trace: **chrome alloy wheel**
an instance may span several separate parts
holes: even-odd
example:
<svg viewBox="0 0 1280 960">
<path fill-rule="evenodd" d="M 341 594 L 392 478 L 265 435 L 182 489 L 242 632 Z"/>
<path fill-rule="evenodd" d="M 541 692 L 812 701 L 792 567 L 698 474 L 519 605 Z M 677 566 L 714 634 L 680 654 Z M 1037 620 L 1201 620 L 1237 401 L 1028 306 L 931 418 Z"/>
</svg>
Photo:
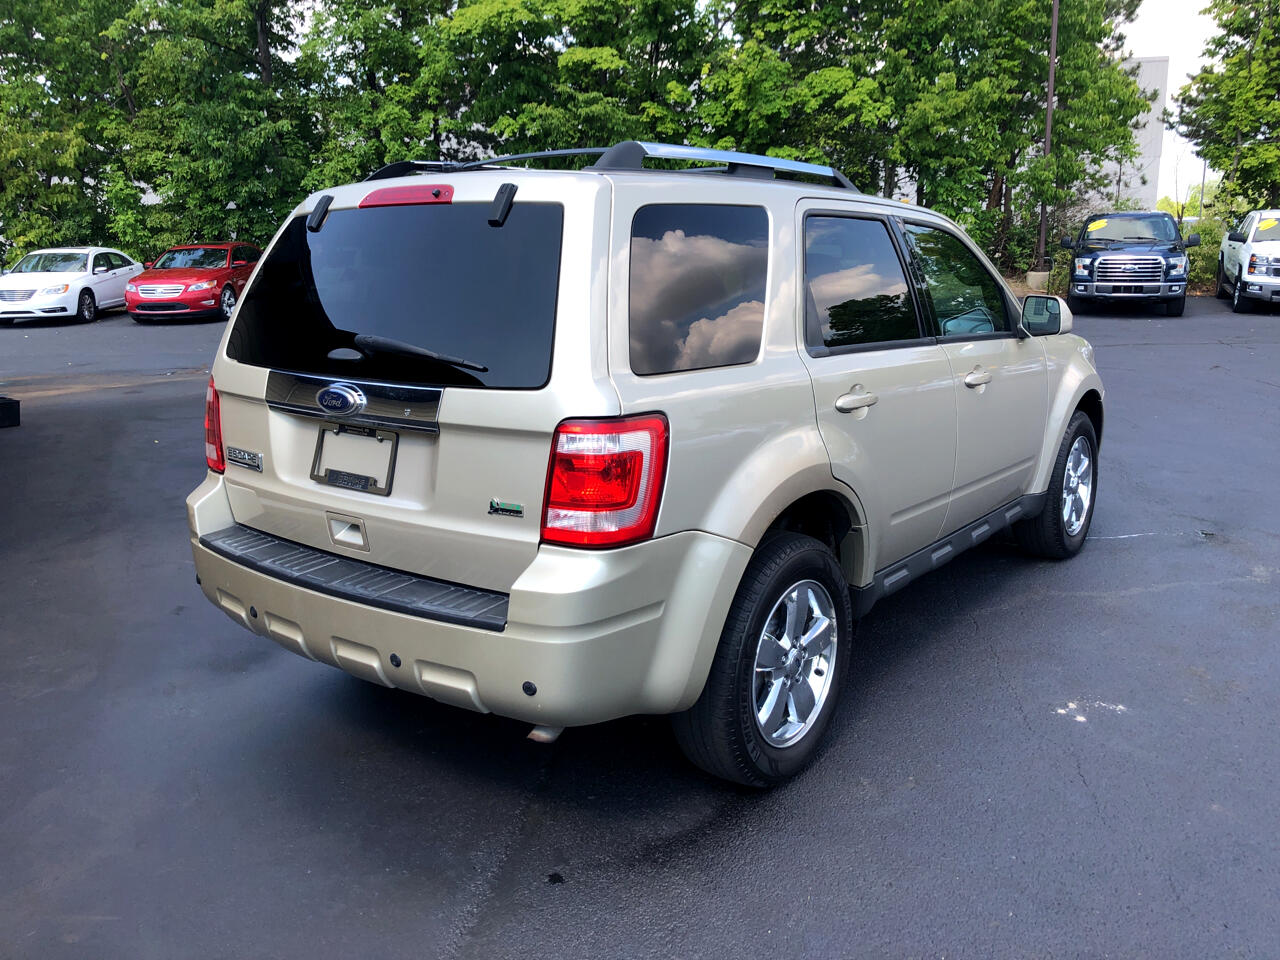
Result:
<svg viewBox="0 0 1280 960">
<path fill-rule="evenodd" d="M 837 648 L 837 620 L 834 604 L 827 590 L 815 580 L 804 580 L 793 585 L 785 591 L 769 613 L 757 647 L 754 676 L 754 705 L 757 728 L 771 746 L 781 748 L 793 746 L 810 730 L 820 715 L 830 690 Z"/>
<path fill-rule="evenodd" d="M 1065 531 L 1069 537 L 1078 535 L 1085 523 L 1093 493 L 1093 466 L 1090 446 L 1085 437 L 1079 435 L 1074 442 L 1068 455 L 1064 472 L 1062 490 L 1062 515 Z"/>
<path fill-rule="evenodd" d="M 233 312 L 236 302 L 236 297 L 234 292 L 231 287 L 226 287 L 221 294 L 221 309 L 225 318 L 229 320 Z"/>
</svg>

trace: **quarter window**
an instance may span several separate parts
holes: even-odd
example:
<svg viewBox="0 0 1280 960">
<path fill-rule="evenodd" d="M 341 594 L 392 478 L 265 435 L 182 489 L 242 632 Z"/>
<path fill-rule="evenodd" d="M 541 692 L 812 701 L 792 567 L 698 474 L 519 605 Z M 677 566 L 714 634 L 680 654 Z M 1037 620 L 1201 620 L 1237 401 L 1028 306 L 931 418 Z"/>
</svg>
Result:
<svg viewBox="0 0 1280 960">
<path fill-rule="evenodd" d="M 956 236 L 942 229 L 915 224 L 906 224 L 905 228 L 922 272 L 928 298 L 940 337 L 969 336 L 1012 331 L 1006 305 L 1000 285 L 968 247 Z"/>
<path fill-rule="evenodd" d="M 836 348 L 916 339 L 921 337 L 916 314 L 902 265 L 886 226 L 882 221 L 829 216 L 809 216 L 805 222 L 806 339 L 810 346 Z"/>
<path fill-rule="evenodd" d="M 632 370 L 640 376 L 749 363 L 757 359 L 762 337 L 768 257 L 768 216 L 763 207 L 699 204 L 671 204 L 642 206 L 634 216 L 631 235 L 629 295 L 629 351 Z"/>
</svg>

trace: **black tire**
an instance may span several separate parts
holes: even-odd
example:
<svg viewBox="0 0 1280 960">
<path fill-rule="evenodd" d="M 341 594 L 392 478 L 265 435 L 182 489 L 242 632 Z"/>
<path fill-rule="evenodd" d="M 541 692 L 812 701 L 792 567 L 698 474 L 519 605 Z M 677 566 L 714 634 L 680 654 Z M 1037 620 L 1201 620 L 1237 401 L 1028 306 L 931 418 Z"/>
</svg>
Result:
<svg viewBox="0 0 1280 960">
<path fill-rule="evenodd" d="M 82 323 L 93 323 L 97 318 L 97 306 L 93 293 L 86 289 L 81 291 L 78 297 L 77 311 L 75 315 L 77 320 Z"/>
<path fill-rule="evenodd" d="M 1086 301 L 1069 293 L 1065 299 L 1068 307 L 1073 315 L 1083 315 L 1087 310 L 1087 301 Z"/>
<path fill-rule="evenodd" d="M 1221 258 L 1219 258 L 1215 280 L 1215 299 L 1225 300 L 1229 298 L 1229 294 L 1226 288 L 1225 274 L 1223 262 Z"/>
<path fill-rule="evenodd" d="M 1013 528 L 1014 535 L 1022 547 L 1031 554 L 1048 559 L 1067 559 L 1080 552 L 1086 540 L 1097 499 L 1098 475 L 1098 442 L 1092 422 L 1084 412 L 1077 410 L 1071 418 L 1053 466 L 1044 509 L 1039 515 L 1017 522 Z M 1092 468 L 1090 494 L 1082 525 L 1074 534 L 1070 533 L 1063 515 L 1063 490 L 1066 477 L 1067 460 L 1078 438 L 1085 438 Z"/>
<path fill-rule="evenodd" d="M 221 312 L 223 320 L 229 320 L 237 299 L 234 289 L 230 284 L 223 287 L 219 299 L 219 308 Z"/>
<path fill-rule="evenodd" d="M 853 621 L 847 583 L 833 553 L 818 540 L 794 533 L 781 533 L 767 539 L 756 550 L 736 591 L 702 695 L 690 709 L 672 717 L 675 736 L 690 761 L 716 777 L 751 786 L 766 787 L 784 781 L 804 768 L 813 758 L 835 712 L 850 660 Z M 769 616 L 793 586 L 810 579 L 823 587 L 832 602 L 836 633 L 834 663 L 825 696 L 814 708 L 818 713 L 794 743 L 778 747 L 767 742 L 756 721 L 757 650 Z"/>
<path fill-rule="evenodd" d="M 1238 275 L 1232 289 L 1232 294 L 1231 307 L 1233 312 L 1240 314 L 1248 313 L 1252 311 L 1252 305 L 1248 297 L 1244 295 L 1243 290 L 1244 284 L 1242 276 Z"/>
<path fill-rule="evenodd" d="M 1178 317 L 1183 315 L 1185 309 L 1186 299 L 1185 295 L 1173 300 L 1165 301 L 1165 311 L 1167 316 L 1174 317 Z"/>
<path fill-rule="evenodd" d="M 10 317 L 0 317 L 0 327 L 7 327 L 12 326 L 14 322 L 14 318 Z"/>
</svg>

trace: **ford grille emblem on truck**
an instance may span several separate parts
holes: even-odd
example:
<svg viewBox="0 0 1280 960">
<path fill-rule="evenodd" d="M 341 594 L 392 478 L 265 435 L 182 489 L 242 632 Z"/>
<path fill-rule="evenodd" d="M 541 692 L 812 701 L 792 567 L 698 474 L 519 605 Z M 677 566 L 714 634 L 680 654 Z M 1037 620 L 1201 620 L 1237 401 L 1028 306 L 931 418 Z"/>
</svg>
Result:
<svg viewBox="0 0 1280 960">
<path fill-rule="evenodd" d="M 325 412 L 337 416 L 349 416 L 357 414 L 364 410 L 367 401 L 363 392 L 353 385 L 342 383 L 334 383 L 320 390 L 316 395 L 316 402 Z"/>
</svg>

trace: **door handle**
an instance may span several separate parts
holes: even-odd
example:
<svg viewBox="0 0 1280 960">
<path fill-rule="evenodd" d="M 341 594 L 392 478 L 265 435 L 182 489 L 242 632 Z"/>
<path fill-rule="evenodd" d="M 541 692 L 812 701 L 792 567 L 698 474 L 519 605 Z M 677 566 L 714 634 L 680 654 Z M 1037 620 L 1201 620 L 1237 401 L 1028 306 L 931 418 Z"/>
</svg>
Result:
<svg viewBox="0 0 1280 960">
<path fill-rule="evenodd" d="M 993 379 L 990 371 L 986 370 L 979 366 L 964 377 L 964 382 L 967 387 L 974 388 L 987 384 Z"/>
<path fill-rule="evenodd" d="M 861 391 L 861 385 L 855 385 L 852 391 L 841 395 L 835 400 L 834 407 L 838 412 L 847 413 L 872 406 L 878 402 L 878 396 L 873 393 Z"/>
</svg>

